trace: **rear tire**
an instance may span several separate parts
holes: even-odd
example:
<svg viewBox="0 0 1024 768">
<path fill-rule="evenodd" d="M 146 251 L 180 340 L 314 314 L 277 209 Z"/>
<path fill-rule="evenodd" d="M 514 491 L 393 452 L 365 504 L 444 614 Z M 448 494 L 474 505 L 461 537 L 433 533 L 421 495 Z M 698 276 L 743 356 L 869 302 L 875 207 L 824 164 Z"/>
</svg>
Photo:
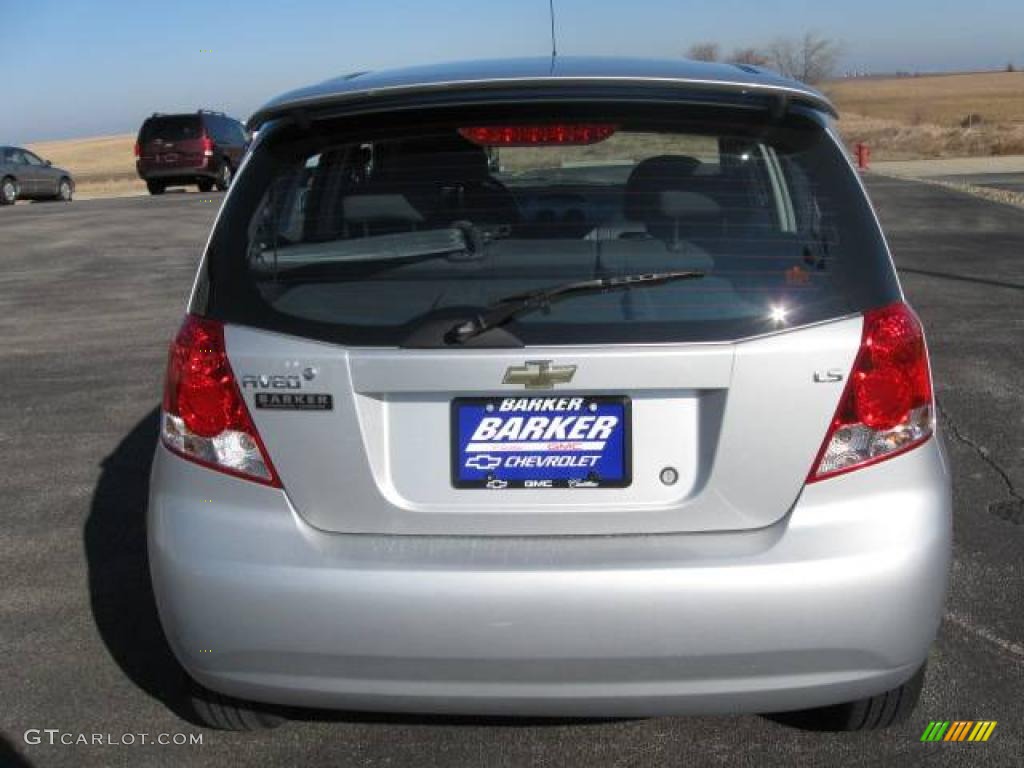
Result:
<svg viewBox="0 0 1024 768">
<path fill-rule="evenodd" d="M 12 205 L 16 202 L 18 195 L 18 189 L 17 182 L 11 177 L 4 177 L 0 182 L 0 205 Z"/>
<path fill-rule="evenodd" d="M 253 731 L 275 728 L 284 722 L 284 717 L 261 705 L 227 696 L 203 687 L 195 681 L 191 681 L 191 689 L 189 694 L 192 713 L 201 724 L 213 728 L 232 731 Z"/>
<path fill-rule="evenodd" d="M 70 180 L 64 176 L 60 181 L 58 187 L 57 199 L 64 202 L 71 202 L 73 193 Z"/>
<path fill-rule="evenodd" d="M 204 193 L 208 193 L 213 189 L 214 183 L 212 180 L 206 179 L 198 181 L 197 185 L 200 192 Z"/>
<path fill-rule="evenodd" d="M 216 187 L 219 191 L 226 191 L 230 186 L 233 176 L 233 171 L 228 161 L 224 160 L 221 164 L 218 174 L 214 183 Z"/>
<path fill-rule="evenodd" d="M 154 181 L 147 181 L 146 183 L 148 191 L 152 195 L 159 195 L 163 194 L 166 188 L 164 182 Z"/>
<path fill-rule="evenodd" d="M 781 723 L 803 729 L 817 731 L 865 731 L 886 728 L 906 721 L 912 713 L 919 699 L 923 684 L 926 665 L 922 665 L 907 682 L 898 687 L 875 696 L 831 706 L 776 714 L 770 717 Z"/>
</svg>

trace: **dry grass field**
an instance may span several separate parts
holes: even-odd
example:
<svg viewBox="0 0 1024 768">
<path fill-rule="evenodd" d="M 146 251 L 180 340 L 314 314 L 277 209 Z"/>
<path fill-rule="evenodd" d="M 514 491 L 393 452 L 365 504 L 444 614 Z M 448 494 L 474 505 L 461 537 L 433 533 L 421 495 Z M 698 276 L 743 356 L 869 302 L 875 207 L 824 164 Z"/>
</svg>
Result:
<svg viewBox="0 0 1024 768">
<path fill-rule="evenodd" d="M 871 145 L 874 159 L 901 159 L 1024 154 L 1024 72 L 992 72 L 893 78 L 862 78 L 830 82 L 823 89 L 836 103 L 842 115 L 840 129 L 849 143 L 864 141 Z"/>
<path fill-rule="evenodd" d="M 136 176 L 133 151 L 135 139 L 134 133 L 109 136 L 28 144 L 29 149 L 58 166 L 68 169 L 75 178 L 78 198 L 105 197 L 140 194 L 145 193 L 145 185 Z"/>
<path fill-rule="evenodd" d="M 1024 72 L 991 72 L 895 78 L 860 78 L 831 82 L 824 89 L 838 104 L 842 110 L 870 117 L 888 119 L 910 124 L 930 123 L 944 125 L 958 125 L 969 113 L 980 115 L 984 121 L 995 122 L 1024 123 Z"/>
</svg>

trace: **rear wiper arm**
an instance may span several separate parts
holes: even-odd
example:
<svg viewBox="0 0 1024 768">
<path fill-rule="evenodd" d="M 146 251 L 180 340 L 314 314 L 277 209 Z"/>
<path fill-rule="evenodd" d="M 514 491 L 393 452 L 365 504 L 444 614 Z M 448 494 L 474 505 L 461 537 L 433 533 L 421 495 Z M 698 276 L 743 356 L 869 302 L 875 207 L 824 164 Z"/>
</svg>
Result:
<svg viewBox="0 0 1024 768">
<path fill-rule="evenodd" d="M 474 337 L 505 324 L 518 317 L 548 307 L 553 303 L 569 296 L 630 289 L 642 285 L 657 285 L 675 281 L 699 279 L 706 275 L 702 271 L 666 271 L 590 279 L 562 284 L 551 288 L 511 295 L 500 299 L 475 318 L 461 322 L 447 331 L 444 337 L 447 344 L 461 344 Z"/>
<path fill-rule="evenodd" d="M 265 263 L 251 257 L 250 269 L 257 272 L 273 272 L 275 276 L 313 266 L 378 265 L 380 269 L 386 269 L 390 261 L 392 266 L 404 266 L 410 262 L 447 257 L 450 261 L 480 261 L 489 242 L 503 234 L 484 233 L 468 221 L 455 221 L 449 228 L 395 233 L 329 241 L 325 243 L 316 242 L 292 244 L 279 249 L 276 237 L 272 242 L 273 261 Z M 257 251 L 257 258 L 268 250 Z"/>
</svg>

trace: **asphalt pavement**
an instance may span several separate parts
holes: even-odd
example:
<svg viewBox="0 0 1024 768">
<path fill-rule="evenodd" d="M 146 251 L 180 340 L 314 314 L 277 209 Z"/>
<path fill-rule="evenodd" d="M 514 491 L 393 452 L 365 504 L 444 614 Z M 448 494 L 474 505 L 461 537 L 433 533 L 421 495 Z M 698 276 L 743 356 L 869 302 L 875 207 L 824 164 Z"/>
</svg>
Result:
<svg viewBox="0 0 1024 768">
<path fill-rule="evenodd" d="M 188 721 L 175 666 L 157 622 L 145 558 L 144 510 L 167 341 L 175 329 L 221 196 L 194 194 L 14 206 L 0 213 L 0 766 L 208 765 L 551 766 L 842 766 L 1017 766 L 1024 760 L 1024 564 L 1024 211 L 934 186 L 877 177 L 868 183 L 890 240 L 908 297 L 925 321 L 932 354 L 941 416 L 955 476 L 955 562 L 945 620 L 934 648 L 921 702 L 910 724 L 879 732 L 843 735 L 804 732 L 758 716 L 666 718 L 593 722 L 456 719 L 308 712 L 273 732 L 237 734 L 204 729 Z M 920 743 L 919 737 L 930 720 L 998 720 L 989 743 Z M 180 734 L 202 744 L 141 744 Z"/>
</svg>

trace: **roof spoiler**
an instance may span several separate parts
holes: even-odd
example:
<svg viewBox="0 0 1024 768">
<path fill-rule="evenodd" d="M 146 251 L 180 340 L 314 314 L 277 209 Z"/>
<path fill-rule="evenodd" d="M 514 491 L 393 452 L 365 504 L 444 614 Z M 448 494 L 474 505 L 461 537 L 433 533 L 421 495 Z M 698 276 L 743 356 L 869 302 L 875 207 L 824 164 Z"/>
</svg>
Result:
<svg viewBox="0 0 1024 768">
<path fill-rule="evenodd" d="M 407 84 L 364 89 L 356 89 L 292 98 L 286 95 L 261 107 L 247 121 L 247 129 L 254 130 L 272 120 L 289 117 L 304 125 L 325 112 L 337 117 L 344 114 L 401 108 L 390 106 L 388 102 L 398 97 L 434 96 L 443 98 L 449 104 L 454 105 L 471 96 L 517 89 L 561 89 L 578 86 L 611 87 L 627 85 L 637 93 L 643 88 L 677 90 L 681 93 L 703 92 L 738 97 L 757 95 L 770 97 L 770 111 L 774 119 L 781 119 L 792 106 L 804 106 L 838 118 L 838 113 L 829 99 L 815 90 L 781 85 L 738 81 L 728 82 L 666 78 L 562 77 L 531 77 L 485 80 L 473 80 Z"/>
</svg>

